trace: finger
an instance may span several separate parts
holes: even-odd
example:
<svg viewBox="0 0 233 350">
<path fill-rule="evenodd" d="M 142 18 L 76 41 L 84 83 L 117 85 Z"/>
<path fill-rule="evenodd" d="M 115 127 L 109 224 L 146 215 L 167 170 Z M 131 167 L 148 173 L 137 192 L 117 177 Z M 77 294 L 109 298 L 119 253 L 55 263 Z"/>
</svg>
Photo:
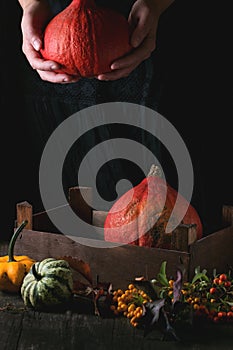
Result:
<svg viewBox="0 0 233 350">
<path fill-rule="evenodd" d="M 131 67 L 133 66 L 125 68 L 113 71 L 113 72 L 102 74 L 98 76 L 97 77 L 98 80 L 105 81 L 111 81 L 126 77 L 132 72 L 135 67 Z"/>
<path fill-rule="evenodd" d="M 139 63 L 146 59 L 150 57 L 152 51 L 154 51 L 155 47 L 155 41 L 154 36 L 148 36 L 141 45 L 128 55 L 112 63 L 111 68 L 112 70 L 119 69 L 124 69 L 128 67 L 132 66 L 136 67 Z"/>
<path fill-rule="evenodd" d="M 47 71 L 54 70 L 58 70 L 60 67 L 60 65 L 56 62 L 49 60 L 47 60 L 43 59 L 40 53 L 34 50 L 34 48 L 30 44 L 28 45 L 24 45 L 23 50 L 23 51 L 29 62 L 32 68 L 36 70 Z"/>
<path fill-rule="evenodd" d="M 137 48 L 143 41 L 148 34 L 148 33 L 150 29 L 150 25 L 151 25 L 150 21 L 148 21 L 148 11 L 147 9 L 143 9 L 143 11 L 136 19 L 136 25 L 135 22 L 135 18 L 134 20 L 131 16 L 129 19 L 129 20 L 131 24 L 130 25 L 135 27 L 132 33 L 131 40 L 130 42 L 133 47 Z"/>
<path fill-rule="evenodd" d="M 39 70 L 37 71 L 42 80 L 47 81 L 53 83 L 58 83 L 62 84 L 71 83 L 77 82 L 80 78 L 80 77 L 68 75 L 69 74 L 61 74 L 49 71 L 41 71 Z"/>
</svg>

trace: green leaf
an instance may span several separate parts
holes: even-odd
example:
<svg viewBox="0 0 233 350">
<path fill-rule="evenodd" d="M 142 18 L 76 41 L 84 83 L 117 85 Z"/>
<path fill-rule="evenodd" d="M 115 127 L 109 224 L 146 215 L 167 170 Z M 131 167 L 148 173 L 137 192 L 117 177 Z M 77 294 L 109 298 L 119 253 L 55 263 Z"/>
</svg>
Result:
<svg viewBox="0 0 233 350">
<path fill-rule="evenodd" d="M 202 280 L 200 281 L 205 280 L 207 282 L 209 282 L 209 279 L 207 275 L 206 277 L 206 273 L 200 272 L 196 274 L 193 278 L 191 283 L 193 284 L 194 283 L 199 280 Z"/>
<path fill-rule="evenodd" d="M 203 281 L 209 282 L 209 279 L 207 275 L 207 271 L 206 269 L 200 270 L 200 266 L 199 266 L 195 268 L 195 274 L 193 278 L 191 283 L 193 284 L 194 283 L 199 280 L 201 281 L 205 280 Z"/>
<path fill-rule="evenodd" d="M 223 304 L 228 304 L 229 306 L 233 306 L 233 302 L 228 301 L 221 299 L 220 299 Z"/>
<path fill-rule="evenodd" d="M 196 275 L 197 274 L 200 273 L 200 266 L 197 266 L 194 271 Z"/>
<path fill-rule="evenodd" d="M 167 262 L 165 261 L 163 261 L 161 265 L 159 273 L 157 275 L 157 279 L 161 285 L 165 286 L 169 286 L 169 284 L 166 274 L 166 266 Z"/>
</svg>

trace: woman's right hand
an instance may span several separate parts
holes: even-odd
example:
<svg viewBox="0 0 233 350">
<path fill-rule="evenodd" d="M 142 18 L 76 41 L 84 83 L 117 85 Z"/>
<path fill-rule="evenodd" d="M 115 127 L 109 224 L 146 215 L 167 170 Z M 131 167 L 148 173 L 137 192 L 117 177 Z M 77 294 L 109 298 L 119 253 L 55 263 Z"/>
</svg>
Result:
<svg viewBox="0 0 233 350">
<path fill-rule="evenodd" d="M 52 17 L 50 8 L 46 0 L 37 0 L 25 1 L 23 5 L 22 4 L 23 1 L 19 0 L 20 3 L 23 9 L 22 22 L 21 20 L 22 38 L 22 50 L 32 68 L 37 71 L 42 80 L 54 83 L 67 83 L 74 82 L 78 80 L 78 78 L 64 73 L 56 73 L 55 70 L 59 69 L 60 65 L 56 62 L 50 60 L 46 60 L 41 56 L 40 51 L 42 47 L 43 43 L 43 31 L 46 25 L 51 18 Z"/>
</svg>

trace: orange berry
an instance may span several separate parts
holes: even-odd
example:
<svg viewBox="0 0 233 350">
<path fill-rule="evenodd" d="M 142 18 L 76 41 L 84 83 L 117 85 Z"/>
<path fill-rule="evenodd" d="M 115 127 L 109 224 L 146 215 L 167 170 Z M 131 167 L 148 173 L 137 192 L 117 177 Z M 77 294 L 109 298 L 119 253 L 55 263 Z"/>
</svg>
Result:
<svg viewBox="0 0 233 350">
<path fill-rule="evenodd" d="M 130 304 L 128 307 L 128 312 L 134 311 L 136 307 L 135 304 Z"/>
<path fill-rule="evenodd" d="M 172 289 L 174 282 L 174 280 L 170 279 L 169 281 L 169 285 Z"/>
<path fill-rule="evenodd" d="M 119 289 L 117 291 L 118 295 L 122 295 L 123 294 L 123 290 Z"/>
<path fill-rule="evenodd" d="M 137 318 L 135 315 L 131 318 L 130 322 L 132 323 L 132 324 L 136 322 Z"/>
<path fill-rule="evenodd" d="M 135 288 L 133 284 L 129 284 L 128 287 L 129 290 L 131 290 Z"/>
<path fill-rule="evenodd" d="M 126 304 L 122 304 L 120 305 L 121 311 L 126 311 L 127 309 L 127 305 Z"/>
</svg>

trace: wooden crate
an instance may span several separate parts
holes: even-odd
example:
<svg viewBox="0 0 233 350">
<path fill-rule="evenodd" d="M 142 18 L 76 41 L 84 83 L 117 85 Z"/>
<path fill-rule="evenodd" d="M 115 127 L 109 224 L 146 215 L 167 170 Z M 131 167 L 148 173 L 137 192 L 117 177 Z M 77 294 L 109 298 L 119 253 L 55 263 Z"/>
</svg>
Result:
<svg viewBox="0 0 233 350">
<path fill-rule="evenodd" d="M 17 217 L 15 222 L 16 228 L 23 220 L 28 219 L 28 224 L 21 237 L 16 243 L 15 250 L 16 254 L 26 254 L 38 260 L 48 257 L 61 257 L 67 255 L 81 259 L 89 264 L 94 278 L 98 275 L 100 280 L 113 283 L 113 286 L 123 288 L 136 276 L 144 276 L 147 278 L 154 278 L 158 272 L 162 262 L 167 260 L 167 272 L 169 277 L 175 277 L 177 267 L 182 262 L 185 268 L 185 280 L 191 279 L 194 273 L 195 267 L 199 266 L 206 269 L 211 273 L 215 267 L 218 272 L 227 271 L 233 264 L 233 206 L 223 206 L 223 228 L 216 232 L 210 234 L 199 240 L 196 239 L 196 228 L 194 224 L 186 225 L 181 225 L 174 230 L 172 242 L 173 246 L 171 250 L 154 248 L 141 247 L 129 245 L 117 246 L 113 248 L 97 248 L 83 244 L 77 242 L 60 233 L 50 220 L 47 212 L 33 213 L 33 206 L 27 202 L 21 202 L 16 205 Z M 103 227 L 107 212 L 94 210 L 84 201 L 79 187 L 72 187 L 69 191 L 69 204 L 75 213 L 81 218 L 94 226 Z M 87 197 L 91 198 L 91 188 L 82 188 L 82 194 L 85 189 Z M 92 243 L 94 243 L 100 238 L 97 236 L 93 238 Z M 53 210 L 59 212 L 59 208 Z"/>
</svg>

